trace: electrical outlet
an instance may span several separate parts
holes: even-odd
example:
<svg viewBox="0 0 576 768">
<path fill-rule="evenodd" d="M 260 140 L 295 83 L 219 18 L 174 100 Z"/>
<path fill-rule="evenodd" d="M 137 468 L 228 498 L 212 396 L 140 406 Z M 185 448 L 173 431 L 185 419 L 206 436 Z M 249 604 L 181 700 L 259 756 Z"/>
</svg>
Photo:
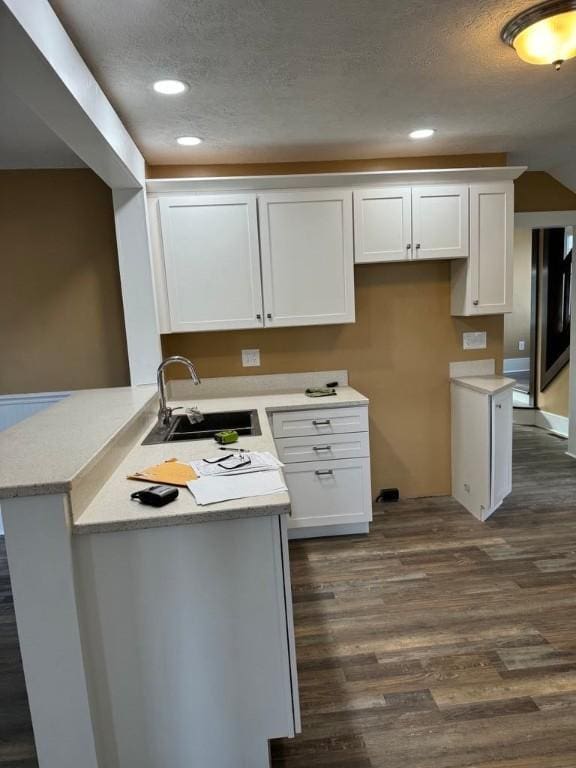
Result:
<svg viewBox="0 0 576 768">
<path fill-rule="evenodd" d="M 487 335 L 485 331 L 481 332 L 467 332 L 463 333 L 463 350 L 484 349 L 487 347 Z"/>
<path fill-rule="evenodd" d="M 259 367 L 261 363 L 260 362 L 260 349 L 246 349 L 242 351 L 242 367 Z"/>
<path fill-rule="evenodd" d="M 520 351 L 524 351 L 526 347 L 526 344 L 524 340 L 520 340 L 518 343 L 518 350 Z"/>
</svg>

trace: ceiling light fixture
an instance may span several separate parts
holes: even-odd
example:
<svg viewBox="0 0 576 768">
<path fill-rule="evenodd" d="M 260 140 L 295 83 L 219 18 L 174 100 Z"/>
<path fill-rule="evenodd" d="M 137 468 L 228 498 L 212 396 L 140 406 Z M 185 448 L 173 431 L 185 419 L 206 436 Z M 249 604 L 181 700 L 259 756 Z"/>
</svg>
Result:
<svg viewBox="0 0 576 768">
<path fill-rule="evenodd" d="M 177 95 L 185 92 L 188 88 L 187 84 L 181 81 L 172 79 L 168 79 L 166 80 L 162 80 L 156 81 L 153 85 L 153 89 L 158 93 L 165 95 Z"/>
<path fill-rule="evenodd" d="M 198 145 L 202 143 L 202 139 L 197 137 L 189 136 L 184 136 L 176 139 L 178 144 L 184 146 L 194 146 Z"/>
<path fill-rule="evenodd" d="M 552 64 L 556 70 L 559 70 L 563 62 L 576 56 L 576 0 L 552 0 L 552 2 L 545 2 L 528 9 L 519 14 L 508 22 L 501 32 L 501 39 L 507 44 L 514 48 L 518 56 L 525 62 L 537 65 Z"/>
<path fill-rule="evenodd" d="M 409 135 L 410 139 L 422 139 L 429 138 L 434 135 L 436 129 L 426 128 L 424 129 L 420 129 L 412 131 Z"/>
</svg>

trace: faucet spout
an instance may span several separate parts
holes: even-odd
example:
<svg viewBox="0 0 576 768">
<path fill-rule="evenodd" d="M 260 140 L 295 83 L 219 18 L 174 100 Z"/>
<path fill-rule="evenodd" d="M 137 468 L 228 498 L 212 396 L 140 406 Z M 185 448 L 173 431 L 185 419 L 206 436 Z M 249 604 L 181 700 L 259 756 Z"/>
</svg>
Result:
<svg viewBox="0 0 576 768">
<path fill-rule="evenodd" d="M 188 358 L 178 355 L 166 358 L 159 366 L 157 372 L 157 377 L 159 400 L 159 405 L 158 420 L 160 424 L 167 426 L 170 422 L 172 414 L 172 408 L 168 407 L 166 403 L 166 389 L 164 372 L 169 365 L 178 363 L 184 365 L 187 369 L 194 384 L 198 386 L 201 382 L 194 364 Z"/>
</svg>

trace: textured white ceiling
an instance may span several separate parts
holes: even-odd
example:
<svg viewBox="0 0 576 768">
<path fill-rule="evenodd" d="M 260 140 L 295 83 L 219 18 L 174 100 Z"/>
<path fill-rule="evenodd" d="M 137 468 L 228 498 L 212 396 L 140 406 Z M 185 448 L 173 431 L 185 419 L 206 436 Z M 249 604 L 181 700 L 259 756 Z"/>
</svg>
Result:
<svg viewBox="0 0 576 768">
<path fill-rule="evenodd" d="M 513 160 L 548 170 L 575 153 L 576 88 L 576 60 L 567 63 L 561 71 L 524 64 L 499 38 L 500 29 L 511 16 L 532 4 L 523 0 L 122 0 L 50 0 L 57 13 L 150 163 L 246 162 L 507 151 Z M 170 77 L 182 78 L 192 86 L 185 96 L 166 98 L 151 91 L 153 80 Z M 410 129 L 432 126 L 439 132 L 432 140 L 416 143 L 406 138 Z M 206 142 L 198 147 L 178 147 L 173 139 L 180 135 L 200 135 Z"/>
<path fill-rule="evenodd" d="M 59 168 L 85 167 L 83 163 L 69 147 L 51 131 L 37 115 L 9 89 L 0 82 L 0 169 Z"/>
</svg>

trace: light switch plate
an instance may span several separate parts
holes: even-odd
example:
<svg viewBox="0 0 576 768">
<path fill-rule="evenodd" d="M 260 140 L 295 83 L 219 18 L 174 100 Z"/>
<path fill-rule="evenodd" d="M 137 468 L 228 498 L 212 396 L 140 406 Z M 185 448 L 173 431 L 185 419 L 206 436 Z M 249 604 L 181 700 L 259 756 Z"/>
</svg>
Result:
<svg viewBox="0 0 576 768">
<path fill-rule="evenodd" d="M 481 332 L 467 332 L 463 333 L 463 350 L 484 349 L 487 347 L 487 335 L 485 331 Z"/>
<path fill-rule="evenodd" d="M 259 367 L 261 363 L 260 362 L 260 349 L 243 349 L 242 352 L 242 363 L 243 367 Z"/>
<path fill-rule="evenodd" d="M 518 350 L 521 351 L 525 351 L 525 349 L 526 345 L 524 340 L 520 340 L 518 343 Z"/>
</svg>

